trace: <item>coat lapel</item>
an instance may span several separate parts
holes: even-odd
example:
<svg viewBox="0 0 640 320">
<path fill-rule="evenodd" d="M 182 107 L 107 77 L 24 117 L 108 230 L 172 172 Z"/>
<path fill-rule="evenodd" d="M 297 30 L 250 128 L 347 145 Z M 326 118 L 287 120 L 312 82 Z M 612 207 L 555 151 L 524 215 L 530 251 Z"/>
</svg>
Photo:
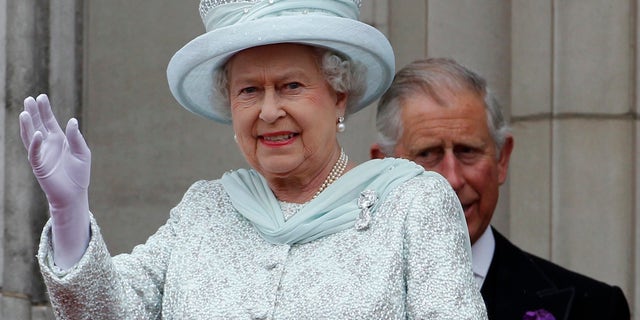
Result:
<svg viewBox="0 0 640 320">
<path fill-rule="evenodd" d="M 488 273 L 481 290 L 490 319 L 521 319 L 526 312 L 542 309 L 552 313 L 557 320 L 567 319 L 574 297 L 574 288 L 558 288 L 545 274 L 526 253 L 515 246 L 493 228 L 496 247 Z"/>
</svg>

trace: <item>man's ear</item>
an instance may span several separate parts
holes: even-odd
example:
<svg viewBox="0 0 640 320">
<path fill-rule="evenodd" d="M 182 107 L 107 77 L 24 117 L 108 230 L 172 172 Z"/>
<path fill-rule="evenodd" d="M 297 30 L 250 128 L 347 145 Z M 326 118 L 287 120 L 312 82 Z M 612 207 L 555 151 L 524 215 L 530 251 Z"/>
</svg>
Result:
<svg viewBox="0 0 640 320">
<path fill-rule="evenodd" d="M 498 180 L 501 185 L 506 181 L 511 154 L 513 150 L 514 146 L 514 138 L 510 133 L 506 138 L 499 157 L 497 165 L 498 169 Z"/>
<path fill-rule="evenodd" d="M 373 143 L 370 149 L 370 155 L 371 159 L 381 159 L 386 157 L 386 155 L 381 151 L 380 147 L 377 143 Z"/>
</svg>

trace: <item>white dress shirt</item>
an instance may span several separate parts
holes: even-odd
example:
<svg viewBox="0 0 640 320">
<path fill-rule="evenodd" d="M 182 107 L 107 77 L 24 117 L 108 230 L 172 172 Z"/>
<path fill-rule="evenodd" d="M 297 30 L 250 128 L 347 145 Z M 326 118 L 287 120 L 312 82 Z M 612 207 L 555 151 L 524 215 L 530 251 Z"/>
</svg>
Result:
<svg viewBox="0 0 640 320">
<path fill-rule="evenodd" d="M 495 239 L 491 228 L 489 225 L 485 230 L 485 231 L 477 241 L 472 246 L 472 268 L 475 280 L 478 285 L 478 288 L 482 288 L 483 283 L 487 275 L 493 256 L 495 249 Z"/>
</svg>

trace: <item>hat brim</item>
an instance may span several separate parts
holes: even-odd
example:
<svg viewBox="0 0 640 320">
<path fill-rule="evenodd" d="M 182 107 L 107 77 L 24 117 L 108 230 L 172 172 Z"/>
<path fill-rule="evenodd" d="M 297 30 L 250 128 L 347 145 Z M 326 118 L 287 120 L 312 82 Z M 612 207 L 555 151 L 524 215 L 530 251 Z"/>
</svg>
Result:
<svg viewBox="0 0 640 320">
<path fill-rule="evenodd" d="M 199 36 L 188 43 L 175 54 L 170 61 L 167 70 L 167 76 L 171 92 L 179 103 L 188 110 L 209 119 L 224 123 L 230 123 L 231 119 L 224 115 L 217 113 L 211 103 L 223 103 L 219 101 L 212 101 L 214 70 L 221 68 L 231 56 L 240 51 L 257 46 L 281 43 L 296 43 L 329 48 L 363 65 L 366 70 L 366 89 L 360 100 L 351 102 L 348 113 L 354 113 L 376 100 L 390 86 L 395 70 L 395 64 L 393 51 L 386 37 L 379 31 L 371 26 L 356 20 L 329 16 L 306 16 L 302 18 L 298 16 L 280 16 L 243 22 L 241 26 L 233 26 L 216 29 Z"/>
</svg>

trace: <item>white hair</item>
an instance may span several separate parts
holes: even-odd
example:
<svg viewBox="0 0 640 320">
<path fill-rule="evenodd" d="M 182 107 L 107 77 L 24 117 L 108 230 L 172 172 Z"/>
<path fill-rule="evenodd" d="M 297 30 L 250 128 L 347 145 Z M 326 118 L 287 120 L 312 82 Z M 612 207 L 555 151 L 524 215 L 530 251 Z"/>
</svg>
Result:
<svg viewBox="0 0 640 320">
<path fill-rule="evenodd" d="M 476 73 L 451 59 L 443 58 L 430 58 L 415 61 L 403 68 L 396 74 L 390 87 L 381 98 L 378 104 L 376 120 L 376 125 L 378 132 L 378 138 L 377 142 L 382 152 L 387 156 L 393 156 L 396 145 L 403 132 L 400 109 L 402 100 L 415 93 L 424 93 L 440 105 L 447 104 L 438 92 L 443 89 L 454 92 L 468 90 L 483 98 L 489 130 L 498 150 L 496 157 L 499 155 L 510 129 L 499 104 L 492 91 L 488 88 L 486 80 Z"/>
</svg>

